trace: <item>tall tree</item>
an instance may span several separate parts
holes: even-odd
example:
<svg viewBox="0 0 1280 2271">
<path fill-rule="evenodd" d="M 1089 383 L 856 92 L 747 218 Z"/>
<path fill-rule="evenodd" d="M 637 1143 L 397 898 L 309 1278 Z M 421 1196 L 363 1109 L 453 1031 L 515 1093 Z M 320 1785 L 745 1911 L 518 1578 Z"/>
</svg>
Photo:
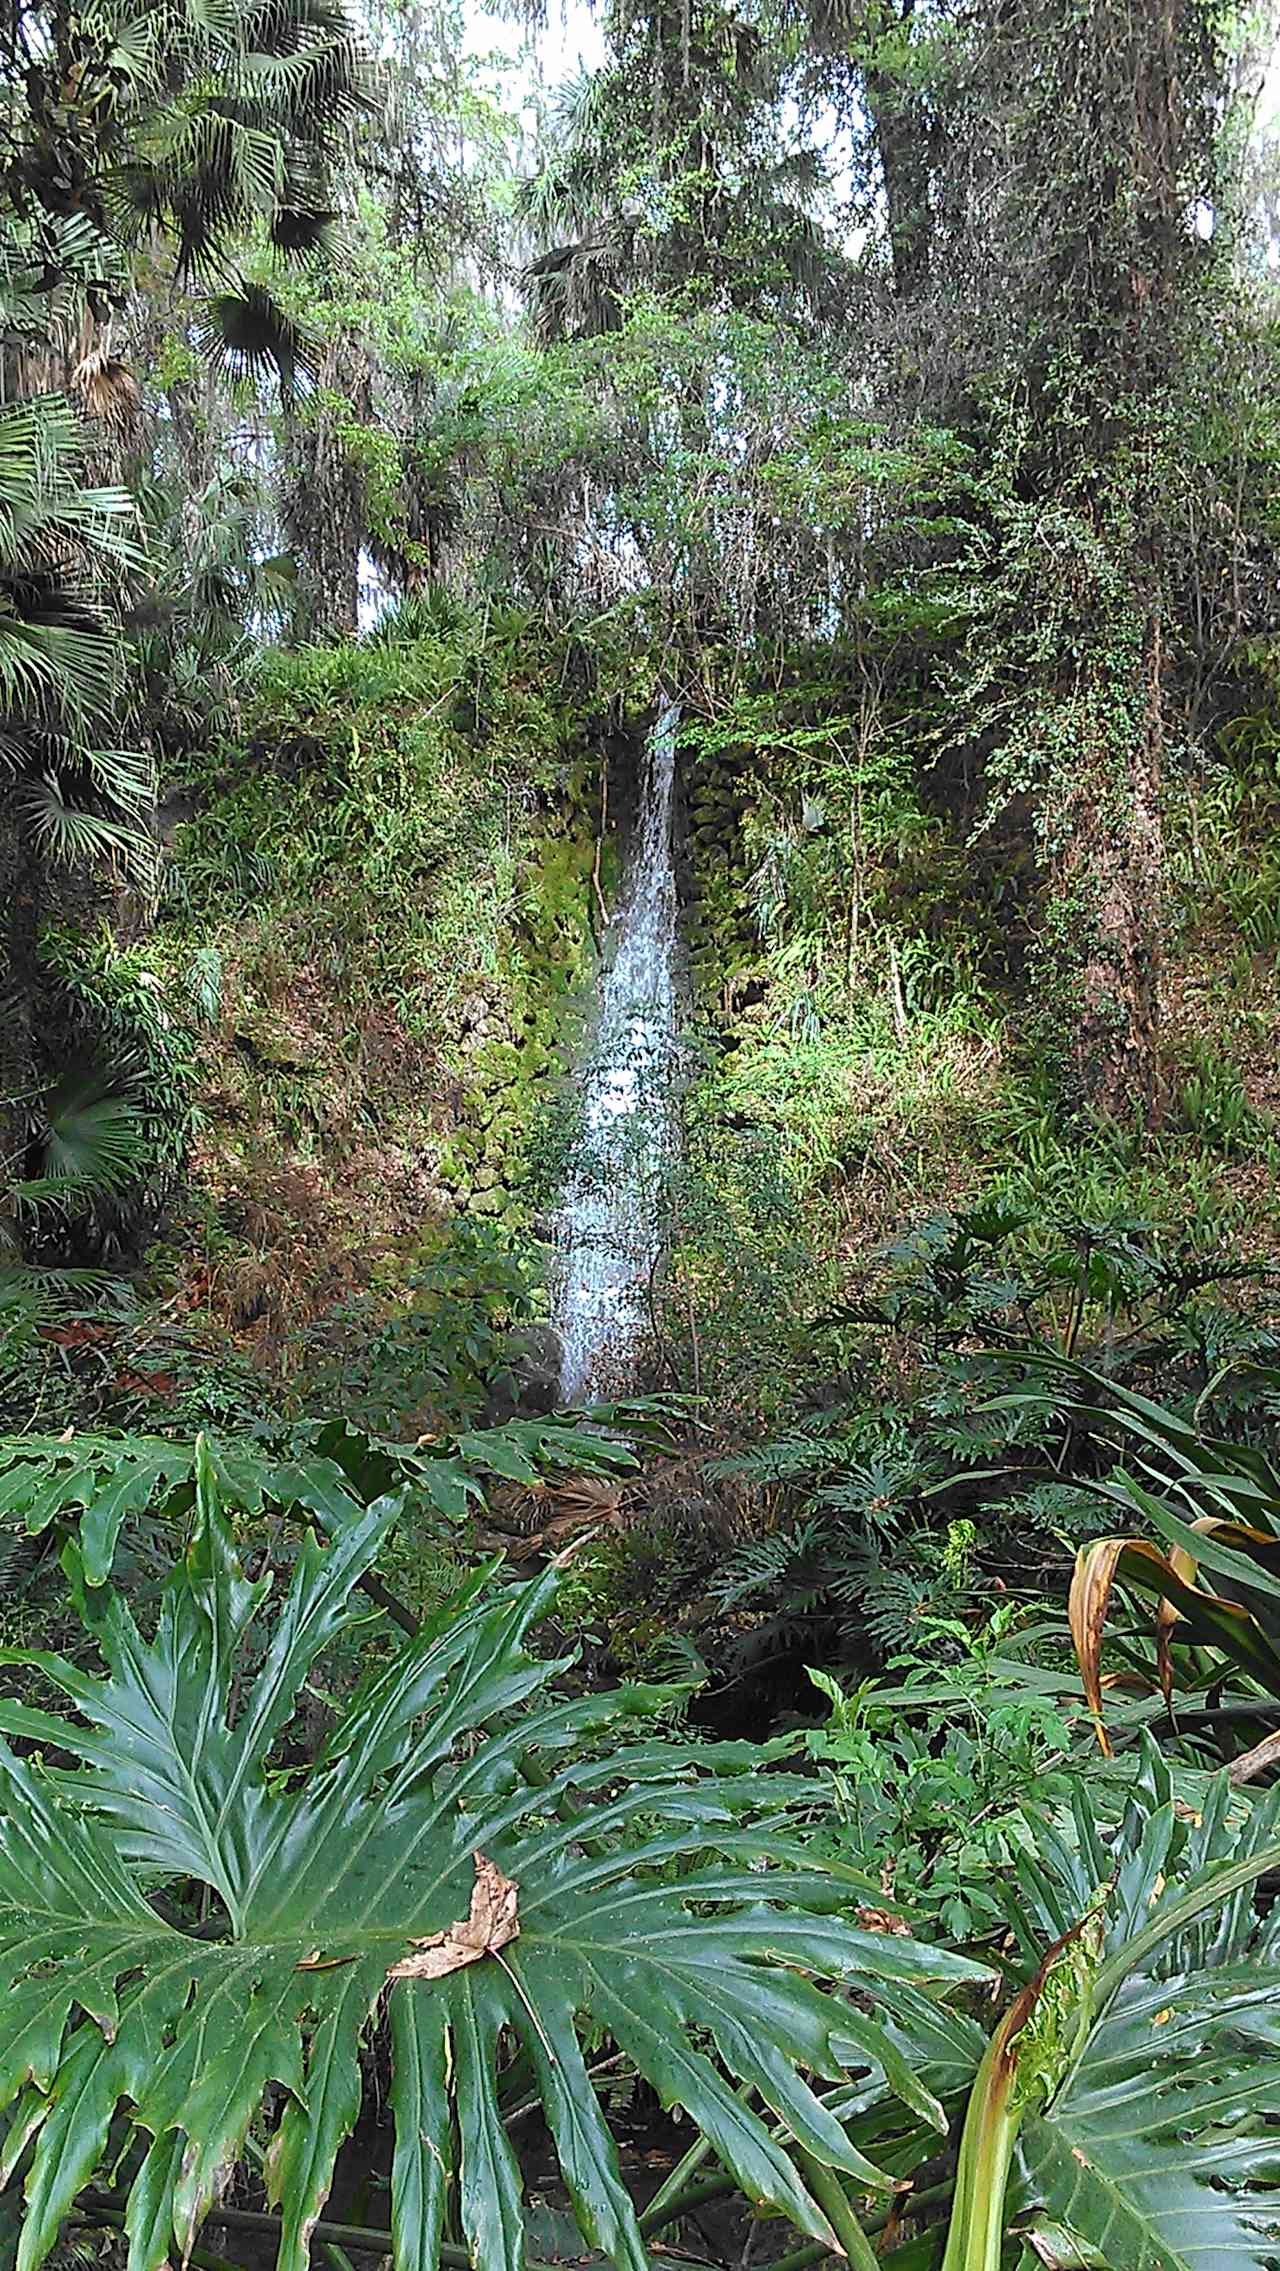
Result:
<svg viewBox="0 0 1280 2271">
<path fill-rule="evenodd" d="M 364 87 L 364 62 L 346 15 L 328 0 L 236 0 L 212 10 L 195 0 L 12 0 L 0 19 L 0 115 L 5 137 L 0 183 L 0 385 L 10 405 L 0 477 L 0 550 L 7 715 L 0 779 L 0 871 L 23 875 L 3 986 L 10 1039 L 0 1109 L 11 1152 L 33 1082 L 35 976 L 29 943 L 43 912 L 66 901 L 64 874 L 146 853 L 151 767 L 147 756 L 112 753 L 139 725 L 127 712 L 120 586 L 110 592 L 101 571 L 137 568 L 121 524 L 131 505 L 118 486 L 85 488 L 82 467 L 90 437 L 97 462 L 121 455 L 103 439 L 138 402 L 138 385 L 113 350 L 106 324 L 127 301 L 133 260 L 158 248 L 178 273 L 221 284 L 208 306 L 221 347 L 282 361 L 295 331 L 267 293 L 241 287 L 230 265 L 240 242 L 259 229 L 282 260 L 313 252 L 327 232 L 326 170 Z"/>
<path fill-rule="evenodd" d="M 1018 433 L 1012 495 L 1033 510 L 1008 516 L 1021 595 L 1054 630 L 1019 712 L 1025 744 L 1014 763 L 1036 783 L 1053 992 L 1070 1014 L 1070 1063 L 1077 1094 L 1106 1114 L 1150 1113 L 1159 1100 L 1159 1004 L 1162 915 L 1161 769 L 1169 730 L 1170 592 L 1165 550 L 1170 474 L 1185 424 L 1186 373 L 1211 310 L 1211 255 L 1194 217 L 1212 213 L 1225 59 L 1218 44 L 1221 12 L 1203 0 L 1039 0 L 1029 9 L 993 9 L 988 67 L 1008 106 L 1001 230 L 1006 410 Z"/>
<path fill-rule="evenodd" d="M 718 0 L 684 0 L 680 6 L 615 6 L 609 14 L 610 58 L 604 69 L 569 82 L 554 108 L 543 163 L 522 189 L 521 211 L 536 249 L 527 274 L 534 314 L 545 337 L 586 336 L 618 327 L 628 291 L 682 292 L 705 301 L 769 312 L 783 321 L 812 322 L 833 286 L 840 265 L 819 219 L 824 170 L 816 150 L 787 115 L 788 54 L 747 9 Z"/>
</svg>

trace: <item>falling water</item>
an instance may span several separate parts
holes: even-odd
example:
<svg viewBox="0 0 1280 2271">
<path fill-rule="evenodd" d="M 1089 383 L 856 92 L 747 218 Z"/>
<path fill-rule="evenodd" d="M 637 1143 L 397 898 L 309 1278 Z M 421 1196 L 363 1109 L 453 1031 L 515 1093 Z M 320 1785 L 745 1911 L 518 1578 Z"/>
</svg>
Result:
<svg viewBox="0 0 1280 2271">
<path fill-rule="evenodd" d="M 661 1244 L 661 1182 L 672 1130 L 671 1085 L 676 1033 L 677 896 L 673 846 L 673 801 L 677 707 L 666 699 L 647 742 L 639 820 L 612 929 L 617 946 L 603 982 L 594 1042 L 585 1073 L 582 1138 L 560 1221 L 563 1258 L 558 1321 L 563 1343 L 562 1390 L 567 1401 L 606 1392 L 624 1384 L 630 1359 L 649 1316 L 649 1288 Z"/>
</svg>

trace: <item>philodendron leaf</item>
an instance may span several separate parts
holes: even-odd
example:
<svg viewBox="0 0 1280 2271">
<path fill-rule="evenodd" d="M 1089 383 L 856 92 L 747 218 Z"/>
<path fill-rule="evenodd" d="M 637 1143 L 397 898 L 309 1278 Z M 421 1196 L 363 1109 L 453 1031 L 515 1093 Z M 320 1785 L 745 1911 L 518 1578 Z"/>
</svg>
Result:
<svg viewBox="0 0 1280 2271">
<path fill-rule="evenodd" d="M 380 1441 L 337 1419 L 295 1430 L 295 1438 L 276 1450 L 243 1441 L 201 1438 L 202 1453 L 227 1504 L 253 1517 L 269 1506 L 315 1521 L 332 1538 L 360 1520 L 366 1503 L 399 1487 L 405 1508 L 428 1508 L 445 1523 L 460 1522 L 483 1498 L 487 1478 L 495 1475 L 530 1480 L 547 1471 L 608 1475 L 635 1467 L 635 1455 L 617 1436 L 579 1421 L 527 1420 L 412 1447 Z M 65 1435 L 0 1438 L 0 1520 L 38 1535 L 54 1523 L 77 1524 L 85 1579 L 95 1587 L 109 1578 L 125 1521 L 144 1513 L 177 1523 L 187 1520 L 194 1499 L 197 1444 L 137 1434 L 112 1435 L 68 1431 Z"/>
<path fill-rule="evenodd" d="M 1280 1966 L 1272 1962 L 1225 1967 L 1198 1979 L 1141 1978 L 1127 1983 L 1092 2037 L 1069 2086 L 1046 2117 L 1028 2117 L 1020 2138 L 1022 2187 L 1059 2225 L 1127 2271 L 1270 2270 L 1280 2241 L 1280 2137 L 1271 2132 L 1280 2111 Z"/>
<path fill-rule="evenodd" d="M 986 1976 L 965 1960 L 845 1921 L 853 1892 L 779 1840 L 779 1821 L 811 1785 L 768 1770 L 753 1746 L 680 1744 L 653 1729 L 662 1690 L 557 1698 L 557 1664 L 529 1653 L 524 1639 L 555 1591 L 555 1576 L 493 1596 L 486 1571 L 411 1638 L 399 1637 L 338 1717 L 321 1756 L 301 1773 L 277 1773 L 295 1702 L 319 1653 L 366 1609 L 352 1594 L 400 1509 L 399 1491 L 378 1500 L 325 1545 L 306 1540 L 287 1596 L 269 1620 L 266 1583 L 246 1581 L 220 1510 L 212 1458 L 197 1458 L 192 1543 L 164 1589 L 154 1638 L 145 1638 L 111 1587 L 86 1585 L 68 1545 L 74 1594 L 108 1670 L 103 1678 L 46 1655 L 40 1668 L 73 1702 L 76 1718 L 0 1703 L 0 1727 L 78 1765 L 39 1763 L 0 1746 L 0 2101 L 14 2107 L 13 2159 L 31 2144 L 18 2271 L 36 2271 L 80 2191 L 108 2158 L 126 2172 L 129 2271 L 151 2271 L 186 2254 L 265 2102 L 281 2107 L 267 2154 L 267 2187 L 281 2214 L 280 2263 L 303 2271 L 340 2146 L 359 2113 L 362 2038 L 386 2013 L 392 2054 L 394 2252 L 398 2271 L 433 2271 L 452 2194 L 473 2261 L 485 2271 L 518 2271 L 524 2248 L 520 2179 L 499 2100 L 498 2064 L 507 2043 L 525 2050 L 584 2240 L 630 2271 L 643 2271 L 646 2250 L 579 2044 L 579 2024 L 607 2030 L 670 2106 L 682 2106 L 747 2193 L 822 2241 L 830 2231 L 786 2145 L 871 2187 L 879 2181 L 814 2089 L 858 2067 L 865 2100 L 904 2085 L 919 1991 Z M 180 1927 L 176 1893 L 207 1886 L 220 1938 Z M 913 1983 L 891 2040 L 866 2005 L 893 2002 L 896 1983 Z M 122 2108 L 143 2154 L 119 2155 Z"/>
<path fill-rule="evenodd" d="M 1174 1801 L 1165 1764 L 1148 1740 L 1120 1834 L 1105 1855 L 1088 1822 L 1075 1848 L 1044 1831 L 1038 1860 L 1023 1857 L 1009 1917 L 1024 1948 L 1088 1901 L 1105 1923 L 1105 1949 L 1095 1979 L 1096 2015 L 1061 2090 L 1027 2112 L 1020 2131 L 1011 2203 L 1015 2228 L 1031 2213 L 1055 2236 L 1060 2260 L 1143 2271 L 1271 2271 L 1280 2248 L 1280 1913 L 1257 1899 L 1259 1879 L 1280 1870 L 1280 1793 L 1250 1807 L 1220 1777 L 1195 1816 Z"/>
</svg>

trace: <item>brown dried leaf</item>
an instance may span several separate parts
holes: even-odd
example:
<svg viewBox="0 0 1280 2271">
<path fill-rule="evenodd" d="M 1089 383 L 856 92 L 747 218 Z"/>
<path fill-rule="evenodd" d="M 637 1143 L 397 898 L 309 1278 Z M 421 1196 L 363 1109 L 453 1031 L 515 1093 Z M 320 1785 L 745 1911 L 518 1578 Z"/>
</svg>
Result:
<svg viewBox="0 0 1280 2271">
<path fill-rule="evenodd" d="M 1101 1539 L 1079 1550 L 1069 1596 L 1069 1620 L 1087 1703 L 1093 1717 L 1099 1746 L 1106 1756 L 1113 1750 L 1103 1722 L 1101 1659 L 1102 1644 L 1113 1587 L 1121 1560 L 1147 1560 L 1163 1573 L 1170 1568 L 1166 1557 L 1145 1541 L 1122 1537 Z"/>
<path fill-rule="evenodd" d="M 886 1910 L 873 1907 L 860 1907 L 856 1913 L 859 1927 L 870 1932 L 900 1936 L 910 1936 L 910 1927 L 902 1917 Z"/>
<path fill-rule="evenodd" d="M 516 1538 L 502 1540 L 511 1559 L 518 1562 L 549 1552 L 562 1562 L 604 1527 L 618 1531 L 624 1527 L 621 1485 L 603 1478 L 581 1478 L 541 1486 L 542 1501 L 555 1509 L 538 1527 Z"/>
<path fill-rule="evenodd" d="M 443 1978 L 499 1950 L 519 1935 L 517 1882 L 506 1877 L 486 1856 L 478 1852 L 473 1856 L 476 1873 L 468 1919 L 453 1922 L 445 1931 L 414 1940 L 409 1953 L 388 1970 L 388 1980 Z"/>
</svg>

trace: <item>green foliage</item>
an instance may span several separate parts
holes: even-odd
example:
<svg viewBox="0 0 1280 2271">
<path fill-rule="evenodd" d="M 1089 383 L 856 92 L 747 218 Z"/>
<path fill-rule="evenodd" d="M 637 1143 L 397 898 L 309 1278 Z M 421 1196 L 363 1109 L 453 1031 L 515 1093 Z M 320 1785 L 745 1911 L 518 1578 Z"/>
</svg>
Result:
<svg viewBox="0 0 1280 2271">
<path fill-rule="evenodd" d="M 212 972 L 197 960 L 184 970 L 150 945 L 121 948 L 105 924 L 95 935 L 48 929 L 39 946 L 45 1020 L 33 1053 L 44 1074 L 44 1085 L 25 1102 L 25 1173 L 10 1182 L 15 1258 L 18 1264 L 116 1266 L 132 1258 L 163 1217 L 199 1121 L 197 1025 L 202 1019 Z"/>
<path fill-rule="evenodd" d="M 447 1524 L 459 1523 L 483 1498 L 487 1477 L 530 1482 L 547 1471 L 606 1474 L 630 1470 L 636 1457 L 625 1440 L 579 1423 L 525 1420 L 410 1447 L 374 1438 L 344 1420 L 303 1423 L 274 1437 L 186 1440 L 135 1434 L 74 1434 L 68 1439 L 30 1434 L 0 1440 L 0 1518 L 37 1537 L 50 1527 L 74 1527 L 89 1585 L 102 1585 L 111 1572 L 123 1526 L 138 1519 L 180 1537 L 196 1502 L 197 1468 L 208 1473 L 224 1499 L 252 1520 L 268 1509 L 313 1518 L 335 1538 L 358 1525 L 370 1500 L 395 1495 L 397 1504 Z"/>
<path fill-rule="evenodd" d="M 970 2101 L 945 2262 L 949 2271 L 994 2271 L 1014 2219 L 1081 2259 L 1159 2265 L 1184 2271 L 1208 2248 L 1217 2261 L 1249 2271 L 1266 2262 L 1280 2226 L 1280 2200 L 1266 2136 L 1276 2079 L 1267 2017 L 1277 1946 L 1275 1926 L 1256 1890 L 1276 1851 L 1277 1802 L 1269 1800 L 1242 1819 L 1221 1776 L 1194 1821 L 1180 1820 L 1166 1767 L 1150 1744 L 1118 1835 L 1101 1834 L 1079 1792 L 1069 1838 L 1042 1830 L 1039 1854 L 1025 1857 L 1003 1903 L 1022 1959 L 1035 1973 L 997 2031 Z"/>
<path fill-rule="evenodd" d="M 260 483 L 248 468 L 222 462 L 194 494 L 184 472 L 179 486 L 161 477 L 142 485 L 139 497 L 151 587 L 134 620 L 133 647 L 137 673 L 132 690 L 134 714 L 163 751 L 166 773 L 232 729 L 266 635 L 282 630 L 296 590 L 297 565 L 292 556 L 275 548 L 276 529 Z"/>
<path fill-rule="evenodd" d="M 732 7 L 705 5 L 676 46 L 639 18 L 615 23 L 615 52 L 607 69 L 572 80 L 559 92 L 540 171 L 521 185 L 519 209 L 539 251 L 525 275 L 535 327 L 548 340 L 615 334 L 624 322 L 628 293 L 640 289 L 739 307 L 774 307 L 782 317 L 802 320 L 838 272 L 840 257 L 817 216 L 822 161 L 799 136 L 782 103 L 786 54 Z M 647 80 L 647 104 L 636 103 L 637 75 Z"/>
<path fill-rule="evenodd" d="M 140 1173 L 145 1156 L 145 1138 L 137 1095 L 83 1071 L 70 1073 L 40 1100 L 38 1125 L 34 1140 L 38 1151 L 39 1180 L 27 1180 L 15 1188 L 21 1208 L 44 1202 L 64 1209 L 88 1195 L 111 1197 L 128 1188 Z"/>
<path fill-rule="evenodd" d="M 24 2266 L 102 2171 L 137 2270 L 186 2251 L 231 2162 L 260 2165 L 296 2264 L 349 2125 L 391 2080 L 393 2257 L 515 2265 L 526 2227 L 578 2244 L 518 2201 L 518 2116 L 540 2100 L 587 2247 L 643 2261 L 583 2046 L 687 2109 L 735 2181 L 868 2269 L 861 2154 L 916 2187 L 904 2261 L 937 2260 L 938 2120 L 970 2096 L 946 2265 L 991 2271 L 1013 2236 L 1054 2262 L 1182 2266 L 1191 2225 L 1233 2269 L 1271 2260 L 1273 1931 L 1246 1891 L 1275 1814 L 1189 1780 L 1190 1810 L 1150 1754 L 1084 1769 L 1060 1635 L 1033 1613 L 1083 1543 L 1075 1622 L 1095 1711 L 1102 1636 L 1142 1695 L 1106 1714 L 1119 1739 L 1172 1703 L 1171 1753 L 1264 1733 L 1277 1689 L 1276 1342 L 1265 1282 L 1275 1223 L 1275 377 L 1269 284 L 1236 285 L 1226 18 L 1189 0 L 784 10 L 613 11 L 604 70 L 564 91 L 529 146 L 445 13 L 372 10 L 376 105 L 346 20 L 323 1 L 144 10 L 49 0 L 21 18 L 9 62 L 0 318 L 16 407 L 0 419 L 0 774 L 42 871 L 110 853 L 150 880 L 151 746 L 163 755 L 160 930 L 128 949 L 47 926 L 42 1017 L 3 1081 L 22 1123 L 8 1149 L 27 1270 L 0 1285 L 0 1395 L 27 1433 L 0 1448 L 0 1572 L 24 1637 L 67 1647 L 23 1664 L 8 1777 L 11 2160 L 29 2182 Z M 640 1475 L 626 1411 L 601 1431 L 473 1422 L 518 1400 L 505 1362 L 538 1312 L 535 1250 L 566 1173 L 558 1087 L 590 989 L 627 783 L 623 740 L 659 680 L 681 687 L 681 867 L 698 1040 L 654 1301 L 653 1372 L 691 1397 L 689 1436 Z M 602 1519 L 559 1592 L 555 1628 L 679 1691 L 602 1693 L 524 1646 L 543 1599 L 488 1571 L 442 1608 L 492 1478 Z M 993 2029 L 871 1966 L 840 1912 L 890 1886 L 937 1936 L 989 1938 L 1028 1981 Z M 444 1980 L 391 1977 L 412 1942 L 466 1916 L 481 1850 L 515 1878 L 521 1933 Z M 750 1726 L 813 1713 L 809 1663 L 833 1711 L 794 1780 L 772 1747 L 705 1751 L 669 1731 L 679 1713 Z M 201 1109 L 198 1181 L 137 1301 L 100 1283 L 180 1190 Z M 309 1516 L 320 1524 L 277 1620 L 255 1596 Z M 1206 1920 L 1166 1946 L 1147 1933 L 1189 1884 Z M 64 1642 L 52 1547 L 62 1547 L 86 1630 Z M 1115 1613 L 1130 1591 L 1162 1604 L 1159 1633 Z M 54 1882 L 53 1948 L 21 1937 Z M 387 611 L 358 636 L 369 560 Z M 287 1428 L 271 1403 L 351 1415 Z M 153 1627 L 155 1570 L 184 1544 Z M 919 1959 L 883 1931 L 880 1966 Z"/>
<path fill-rule="evenodd" d="M 758 2090 L 808 2164 L 885 2186 L 801 2074 L 834 2081 L 852 2064 L 873 2096 L 891 2088 L 928 2121 L 943 2115 L 886 2029 L 810 1979 L 853 1981 L 892 2007 L 896 1984 L 980 1977 L 962 1961 L 845 1922 L 837 1881 L 788 1852 L 780 1834 L 797 1791 L 753 1746 L 700 1750 L 648 1731 L 666 1697 L 638 1688 L 561 1702 L 523 1640 L 554 1592 L 554 1577 L 485 1606 L 482 1575 L 371 1672 L 308 1767 L 294 1761 L 289 1730 L 302 1688 L 323 1650 L 352 1625 L 352 1590 L 403 1509 L 399 1493 L 379 1500 L 328 1549 L 304 1543 L 288 1595 L 255 1650 L 268 1581 L 249 1582 L 235 1557 L 206 1454 L 196 1452 L 194 1536 L 164 1590 L 155 1639 L 144 1639 L 117 1594 L 93 1589 L 74 1549 L 66 1560 L 78 1607 L 107 1667 L 101 1679 L 48 1655 L 29 1659 L 74 1702 L 79 1719 L 2 1704 L 5 1730 L 79 1760 L 78 1767 L 0 1760 L 0 1927 L 6 1976 L 4 2084 L 16 2111 L 8 2166 L 29 2154 L 19 2271 L 43 2262 L 78 2194 L 106 2162 L 118 2173 L 134 2271 L 157 2271 L 172 2248 L 189 2249 L 266 2096 L 276 2108 L 264 2160 L 283 2266 L 300 2266 L 361 2102 L 360 2044 L 385 1996 L 392 2058 L 392 2242 L 398 2261 L 432 2267 L 455 2213 L 472 2260 L 513 2269 L 523 2261 L 520 2173 L 503 2123 L 496 2054 L 505 2033 L 520 2043 L 585 2243 L 638 2270 L 646 2251 L 579 2045 L 579 2024 L 606 2026 L 667 2103 L 683 2105 L 744 2191 L 826 2241 L 831 2229 L 785 2147 L 719 2070 Z M 112 2116 L 126 2103 L 128 2128 L 113 2141 Z"/>
<path fill-rule="evenodd" d="M 262 666 L 256 698 L 228 778 L 223 755 L 216 764 L 217 793 L 208 810 L 188 825 L 170 889 L 182 920 L 238 918 L 260 906 L 264 879 L 274 888 L 278 953 L 281 927 L 291 927 L 300 957 L 329 957 L 430 1031 L 496 964 L 503 921 L 517 918 L 523 881 L 512 843 L 512 822 L 531 793 L 550 791 L 568 767 L 573 721 L 545 692 L 541 670 L 518 671 L 511 639 L 467 620 L 461 634 L 276 655 Z"/>
<path fill-rule="evenodd" d="M 150 770 L 143 754 L 115 747 L 124 659 L 105 612 L 112 581 L 139 565 L 136 513 L 123 489 L 84 484 L 84 439 L 70 404 L 61 396 L 43 396 L 0 410 L 0 680 L 8 721 L 0 756 L 0 776 L 30 857 L 71 865 L 112 854 L 140 875 L 147 870 L 147 849 L 143 825 Z"/>
<path fill-rule="evenodd" d="M 72 1046 L 98 1052 L 118 1077 L 133 1084 L 142 1114 L 151 1174 L 171 1178 L 180 1170 L 199 1119 L 196 1095 L 198 1029 L 208 1021 L 212 970 L 207 955 L 176 962 L 151 943 L 122 948 L 106 925 L 89 937 L 66 930 L 45 932 L 41 945 L 41 961 L 51 983 L 55 1014 L 63 1024 Z"/>
<path fill-rule="evenodd" d="M 837 1828 L 818 1842 L 870 1876 L 880 1870 L 885 1892 L 917 1922 L 961 1943 L 981 1937 L 1003 1921 L 1002 1881 L 1037 1843 L 1038 1822 L 1068 1802 L 1080 1775 L 1081 1739 L 1051 1699 L 1034 1693 L 1015 1671 L 991 1660 L 1004 1638 L 1012 1611 L 995 1612 L 986 1631 L 972 1634 L 966 1625 L 926 1615 L 917 1623 L 906 1677 L 897 1688 L 868 1682 L 851 1693 L 828 1673 L 812 1671 L 809 1677 L 830 1705 L 830 1721 L 806 1738 L 809 1754 L 829 1769 Z M 963 1647 L 959 1662 L 944 1676 L 927 1667 L 945 1641 Z"/>
<path fill-rule="evenodd" d="M 1277 1579 L 1280 1574 L 1280 1477 L 1271 1454 L 1280 1377 L 1274 1367 L 1246 1366 L 1245 1391 L 1260 1442 L 1240 1445 L 1208 1434 L 1198 1405 L 1189 1418 L 1082 1367 L 1062 1365 L 1050 1369 L 1047 1382 L 1057 1400 L 1113 1442 L 1122 1459 L 1093 1487 L 1102 1501 L 1140 1519 L 1142 1532 L 1102 1538 L 1079 1555 L 1071 1596 L 1072 1630 L 1091 1707 L 1103 1742 L 1101 1656 L 1115 1585 L 1155 1599 L 1154 1664 L 1139 1635 L 1131 1635 L 1124 1651 L 1133 1672 L 1159 1685 L 1171 1707 L 1176 1687 L 1217 1694 L 1229 1684 L 1236 1700 L 1252 1697 L 1268 1704 L 1280 1690 L 1280 1654 L 1275 1643 Z M 1034 1371 L 1021 1401 L 1045 1394 Z M 1255 1766 L 1267 1765 L 1272 1749 L 1264 1735 Z"/>
<path fill-rule="evenodd" d="M 768 1125 L 726 1131 L 701 1109 L 706 1085 L 701 1083 L 688 1102 L 686 1151 L 672 1170 L 667 1202 L 672 1222 L 672 1250 L 663 1290 L 662 1332 L 674 1355 L 678 1378 L 722 1408 L 775 1413 L 794 1390 L 796 1372 L 803 1369 L 804 1318 L 835 1292 L 834 1272 L 814 1248 L 799 1175 Z"/>
<path fill-rule="evenodd" d="M 1181 1083 L 1180 1109 L 1188 1127 L 1208 1145 L 1226 1154 L 1246 1148 L 1254 1131 L 1254 1117 L 1238 1070 L 1212 1051 L 1201 1046 Z"/>
<path fill-rule="evenodd" d="M 1038 1222 L 998 1201 L 922 1223 L 883 1250 L 860 1298 L 805 1321 L 812 1406 L 713 1460 L 706 1479 L 738 1492 L 740 1543 L 689 1540 L 680 1552 L 684 1586 L 698 1601 L 690 1637 L 733 1681 L 776 1679 L 795 1708 L 785 1667 L 814 1662 L 871 1670 L 909 1660 L 962 1666 L 992 1614 L 1065 1588 L 1070 1558 L 1102 1533 L 1108 1521 L 1106 1490 L 1126 1398 L 1158 1386 L 1184 1439 L 1209 1424 L 1237 1442 L 1231 1457 L 1248 1463 L 1273 1445 L 1275 1332 L 1268 1299 L 1254 1313 L 1223 1300 L 1259 1273 L 1155 1239 L 1141 1222 Z M 1064 1347 L 1107 1372 L 1087 1415 Z M 647 1590 L 637 1583 L 635 1617 Z"/>
<path fill-rule="evenodd" d="M 325 165 L 337 154 L 343 129 L 366 93 L 363 60 L 344 11 L 319 0 L 261 10 L 235 5 L 213 13 L 179 3 L 158 23 L 149 10 L 117 0 L 110 7 L 51 5 L 30 12 L 19 28 L 8 75 L 11 157 L 6 232 L 28 256 L 34 289 L 48 293 L 65 281 L 71 265 L 58 241 L 57 217 L 74 211 L 96 235 L 99 266 L 90 297 L 95 311 L 125 290 L 123 253 L 156 232 L 173 244 L 179 273 L 209 276 L 256 221 L 265 222 L 281 252 L 316 240 L 304 223 L 325 209 Z"/>
<path fill-rule="evenodd" d="M 462 1221 L 451 1226 L 430 1245 L 405 1286 L 403 1300 L 392 1310 L 370 1297 L 357 1297 L 327 1315 L 306 1337 L 301 1398 L 316 1409 L 341 1403 L 352 1422 L 384 1434 L 404 1433 L 407 1423 L 429 1417 L 432 1427 L 472 1424 L 481 1414 L 506 1361 L 513 1329 L 533 1319 L 534 1301 L 527 1260 L 492 1225 Z"/>
</svg>

